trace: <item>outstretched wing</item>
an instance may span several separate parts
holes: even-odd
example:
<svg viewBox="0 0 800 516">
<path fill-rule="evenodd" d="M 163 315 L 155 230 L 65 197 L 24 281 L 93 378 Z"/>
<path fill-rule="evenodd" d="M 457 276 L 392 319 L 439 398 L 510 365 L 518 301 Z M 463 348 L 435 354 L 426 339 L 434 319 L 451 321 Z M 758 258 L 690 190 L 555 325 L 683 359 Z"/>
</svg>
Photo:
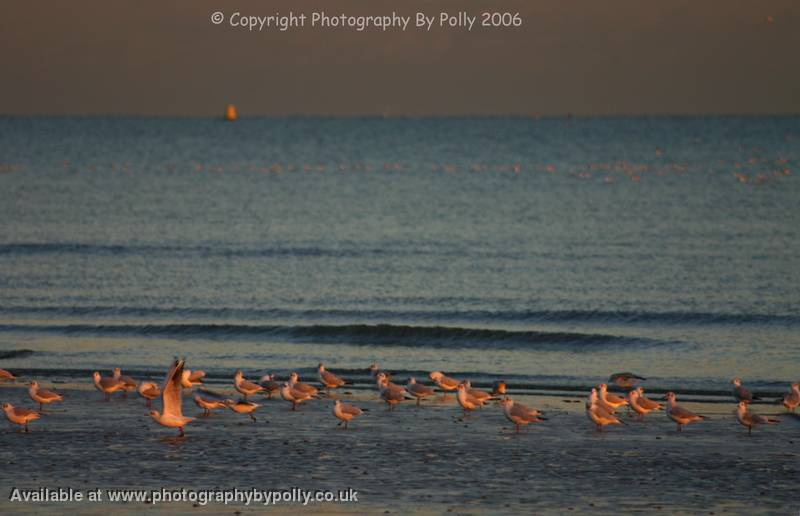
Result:
<svg viewBox="0 0 800 516">
<path fill-rule="evenodd" d="M 184 360 L 176 360 L 173 363 L 166 376 L 162 389 L 162 393 L 163 415 L 167 415 L 177 417 L 182 417 L 182 409 L 181 402 L 182 386 L 181 382 L 184 366 Z"/>
</svg>

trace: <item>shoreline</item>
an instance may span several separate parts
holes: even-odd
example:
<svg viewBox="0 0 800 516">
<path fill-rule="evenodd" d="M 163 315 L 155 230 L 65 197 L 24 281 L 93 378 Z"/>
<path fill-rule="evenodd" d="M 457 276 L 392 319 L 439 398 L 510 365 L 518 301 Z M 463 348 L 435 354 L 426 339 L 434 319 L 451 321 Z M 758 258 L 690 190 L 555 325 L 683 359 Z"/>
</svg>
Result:
<svg viewBox="0 0 800 516">
<path fill-rule="evenodd" d="M 312 400 L 291 413 L 288 402 L 265 399 L 256 413 L 257 423 L 227 410 L 188 424 L 185 439 L 175 439 L 175 431 L 158 426 L 147 416 L 143 400 L 135 393 L 105 403 L 88 382 L 72 386 L 56 385 L 66 401 L 45 409 L 49 413 L 31 424 L 31 433 L 18 433 L 6 420 L 0 431 L 0 476 L 4 489 L 0 511 L 14 513 L 59 512 L 65 505 L 9 502 L 10 486 L 21 488 L 68 487 L 79 489 L 236 488 L 358 490 L 359 504 L 287 505 L 269 506 L 276 514 L 304 511 L 326 514 L 441 513 L 516 512 L 559 513 L 566 511 L 609 513 L 621 511 L 668 512 L 785 512 L 796 510 L 796 480 L 800 475 L 800 417 L 782 415 L 780 425 L 756 428 L 751 438 L 732 416 L 734 404 L 682 403 L 712 419 L 687 426 L 680 434 L 664 414 L 650 414 L 643 423 L 624 418 L 629 425 L 598 433 L 584 415 L 582 401 L 550 396 L 520 396 L 517 400 L 543 410 L 550 419 L 516 434 L 495 403 L 464 418 L 452 395 L 418 407 L 407 401 L 388 413 L 374 391 L 341 392 L 336 395 L 367 410 L 344 432 L 330 413 L 332 400 Z M 204 512 L 248 512 L 266 509 L 237 505 L 149 504 L 71 503 L 67 505 L 83 512 L 148 510 L 176 514 Z M 25 389 L 0 388 L 2 400 L 32 408 Z M 184 415 L 194 416 L 200 411 L 185 392 Z M 755 410 L 763 414 L 781 413 L 761 406 Z"/>
</svg>

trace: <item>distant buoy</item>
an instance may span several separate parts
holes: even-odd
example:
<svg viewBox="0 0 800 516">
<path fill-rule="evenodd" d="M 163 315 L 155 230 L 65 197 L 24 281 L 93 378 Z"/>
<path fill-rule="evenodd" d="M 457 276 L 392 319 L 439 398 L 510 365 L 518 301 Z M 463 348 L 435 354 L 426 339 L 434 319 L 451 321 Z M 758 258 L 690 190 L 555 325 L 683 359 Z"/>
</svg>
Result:
<svg viewBox="0 0 800 516">
<path fill-rule="evenodd" d="M 231 104 L 227 105 L 225 113 L 224 118 L 227 121 L 235 121 L 237 118 L 237 113 L 235 105 Z"/>
</svg>

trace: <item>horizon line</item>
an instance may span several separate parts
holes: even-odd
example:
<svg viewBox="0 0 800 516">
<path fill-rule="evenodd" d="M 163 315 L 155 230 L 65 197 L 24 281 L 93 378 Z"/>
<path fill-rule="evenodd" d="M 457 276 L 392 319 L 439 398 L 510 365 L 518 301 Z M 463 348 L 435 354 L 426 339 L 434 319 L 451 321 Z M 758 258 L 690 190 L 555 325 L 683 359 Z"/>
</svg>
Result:
<svg viewBox="0 0 800 516">
<path fill-rule="evenodd" d="M 755 113 L 714 112 L 702 113 L 614 113 L 580 114 L 571 113 L 555 114 L 433 114 L 378 114 L 374 113 L 330 114 L 297 113 L 285 114 L 262 114 L 240 115 L 236 121 L 271 118 L 276 119 L 414 119 L 481 119 L 510 118 L 539 120 L 544 119 L 586 119 L 609 118 L 789 118 L 800 117 L 800 112 L 777 113 L 773 112 Z M 88 118 L 173 119 L 216 119 L 223 120 L 223 114 L 208 115 L 198 114 L 188 115 L 172 114 L 166 115 L 162 114 L 90 113 L 86 114 L 76 113 L 47 114 L 43 113 L 22 114 L 14 113 L 0 113 L 0 118 Z"/>
</svg>

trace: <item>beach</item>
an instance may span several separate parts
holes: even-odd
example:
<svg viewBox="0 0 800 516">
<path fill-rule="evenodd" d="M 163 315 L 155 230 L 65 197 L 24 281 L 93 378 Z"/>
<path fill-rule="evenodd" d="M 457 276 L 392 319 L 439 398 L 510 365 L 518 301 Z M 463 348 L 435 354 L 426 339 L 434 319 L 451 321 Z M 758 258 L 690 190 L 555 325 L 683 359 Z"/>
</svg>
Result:
<svg viewBox="0 0 800 516">
<path fill-rule="evenodd" d="M 684 404 L 711 419 L 690 425 L 679 434 L 663 413 L 649 414 L 643 423 L 623 416 L 626 425 L 597 432 L 583 413 L 583 398 L 556 396 L 521 396 L 518 400 L 544 411 L 549 421 L 531 425 L 517 435 L 494 402 L 464 418 L 452 395 L 416 406 L 408 401 L 389 413 L 374 390 L 340 389 L 336 395 L 367 410 L 344 431 L 331 414 L 331 399 L 311 400 L 292 413 L 289 404 L 279 399 L 265 400 L 256 413 L 258 422 L 225 409 L 187 425 L 185 439 L 178 439 L 174 430 L 160 427 L 147 416 L 144 400 L 134 393 L 126 399 L 117 393 L 109 403 L 87 382 L 57 385 L 67 400 L 49 407 L 41 420 L 32 423 L 30 434 L 19 433 L 4 421 L 0 432 L 3 494 L 0 511 L 20 513 L 59 512 L 64 505 L 10 502 L 11 486 L 23 489 L 53 488 L 158 490 L 163 488 L 192 490 L 233 489 L 357 491 L 358 503 L 313 503 L 303 509 L 319 514 L 425 514 L 534 513 L 538 514 L 646 512 L 791 514 L 797 510 L 796 483 L 800 473 L 800 419 L 786 414 L 778 425 L 756 428 L 752 436 L 733 417 L 734 402 Z M 73 503 L 70 508 L 88 512 L 251 513 L 264 511 L 264 506 L 179 503 L 113 503 Z M 2 398 L 31 406 L 21 385 L 0 386 Z M 297 512 L 298 504 L 282 503 L 267 509 L 278 514 Z M 754 410 L 764 414 L 781 414 L 783 408 L 759 403 Z M 184 414 L 193 416 L 200 412 L 187 394 L 183 400 Z M 234 394 L 231 386 L 214 389 Z"/>
</svg>

